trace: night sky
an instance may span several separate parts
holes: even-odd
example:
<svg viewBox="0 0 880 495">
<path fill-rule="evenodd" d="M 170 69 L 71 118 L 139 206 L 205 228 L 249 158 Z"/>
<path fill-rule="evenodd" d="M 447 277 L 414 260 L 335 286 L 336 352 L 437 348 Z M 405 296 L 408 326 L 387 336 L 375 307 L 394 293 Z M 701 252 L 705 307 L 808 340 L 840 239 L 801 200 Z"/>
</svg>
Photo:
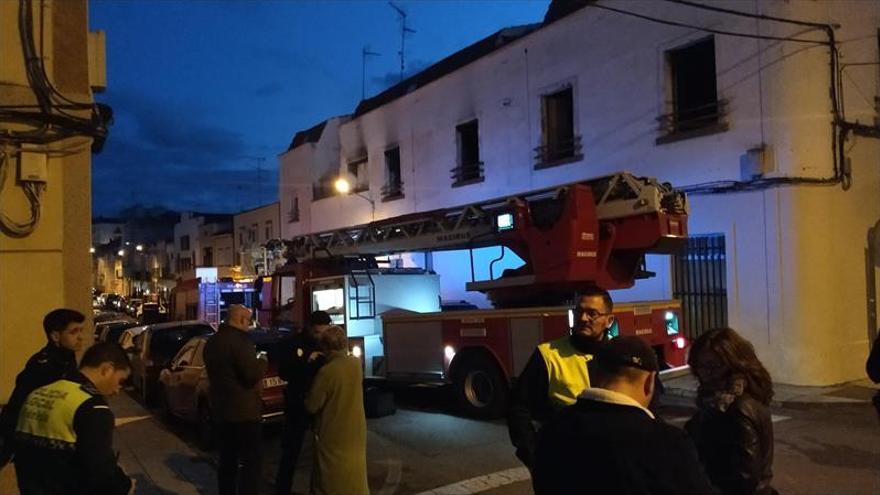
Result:
<svg viewBox="0 0 880 495">
<path fill-rule="evenodd" d="M 122 208 L 136 204 L 206 212 L 235 212 L 277 199 L 277 155 L 286 149 L 294 133 L 334 115 L 351 113 L 361 97 L 361 49 L 365 45 L 382 56 L 370 57 L 367 64 L 367 97 L 376 94 L 398 80 L 400 29 L 397 15 L 386 1 L 171 1 L 91 0 L 91 30 L 106 30 L 108 90 L 96 98 L 113 106 L 115 122 L 104 151 L 93 159 L 93 214 L 114 216 Z M 409 14 L 408 26 L 417 31 L 407 37 L 407 72 L 417 71 L 503 27 L 542 21 L 548 1 L 396 1 Z"/>
</svg>

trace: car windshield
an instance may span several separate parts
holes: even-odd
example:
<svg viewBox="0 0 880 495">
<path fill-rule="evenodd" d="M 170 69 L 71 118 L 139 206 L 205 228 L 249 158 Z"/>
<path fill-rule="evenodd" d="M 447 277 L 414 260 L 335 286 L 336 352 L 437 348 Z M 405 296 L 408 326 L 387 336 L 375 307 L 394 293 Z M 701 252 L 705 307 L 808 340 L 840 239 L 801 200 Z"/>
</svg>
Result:
<svg viewBox="0 0 880 495">
<path fill-rule="evenodd" d="M 155 360 L 164 363 L 168 361 L 193 337 L 213 333 L 213 329 L 207 325 L 184 325 L 184 326 L 155 330 L 151 338 L 150 349 L 151 354 Z"/>
</svg>

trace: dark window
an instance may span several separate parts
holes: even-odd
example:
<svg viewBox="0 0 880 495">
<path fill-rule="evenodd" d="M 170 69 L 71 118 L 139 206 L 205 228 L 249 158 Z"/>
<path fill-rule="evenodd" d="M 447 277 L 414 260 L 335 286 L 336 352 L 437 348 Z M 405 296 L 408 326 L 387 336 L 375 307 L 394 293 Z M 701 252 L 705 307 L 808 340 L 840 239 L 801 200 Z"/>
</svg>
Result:
<svg viewBox="0 0 880 495">
<path fill-rule="evenodd" d="M 336 194 L 334 184 L 337 178 L 338 169 L 335 171 L 329 171 L 322 176 L 318 181 L 319 182 L 313 184 L 313 201 L 315 201 L 329 197 L 330 197 Z"/>
<path fill-rule="evenodd" d="M 672 114 L 666 117 L 666 133 L 686 132 L 713 126 L 718 124 L 721 112 L 717 94 L 717 86 L 714 37 L 708 38 L 667 52 L 667 59 L 670 77 L 672 104 Z"/>
<path fill-rule="evenodd" d="M 300 218 L 300 211 L 299 206 L 298 197 L 293 197 L 291 201 L 291 205 L 288 214 L 288 223 L 298 222 Z"/>
<path fill-rule="evenodd" d="M 271 220 L 265 222 L 265 241 L 272 239 L 273 235 L 273 223 Z"/>
<path fill-rule="evenodd" d="M 482 163 L 480 159 L 478 124 L 476 120 L 475 120 L 456 126 L 457 154 L 458 160 L 457 167 L 452 170 L 453 185 L 469 182 L 476 181 L 483 178 Z"/>
<path fill-rule="evenodd" d="M 560 161 L 565 161 L 579 157 L 580 149 L 580 136 L 575 136 L 573 87 L 568 87 L 559 91 L 542 96 L 542 144 L 537 150 L 536 158 L 540 165 L 545 165 Z"/>
<path fill-rule="evenodd" d="M 248 233 L 248 239 L 250 243 L 252 243 L 256 242 L 257 234 L 259 226 L 257 223 L 253 223 L 255 224 L 252 224 L 251 228 Z"/>
<path fill-rule="evenodd" d="M 190 249 L 190 239 L 188 235 L 185 235 L 180 237 L 180 248 L 182 251 L 186 251 Z"/>
<path fill-rule="evenodd" d="M 682 301 L 683 328 L 686 336 L 692 339 L 709 329 L 727 326 L 726 256 L 725 239 L 724 235 L 689 236 L 687 243 L 687 251 L 673 256 L 673 298 Z"/>
<path fill-rule="evenodd" d="M 239 230 L 239 246 L 243 246 L 244 244 L 244 232 L 245 230 L 242 226 Z"/>
<path fill-rule="evenodd" d="M 211 247 L 203 248 L 203 255 L 202 266 L 213 266 L 213 251 Z"/>
<path fill-rule="evenodd" d="M 354 161 L 347 163 L 348 174 L 354 178 L 353 192 L 364 192 L 369 190 L 368 163 L 367 157 Z"/>
<path fill-rule="evenodd" d="M 403 196 L 403 184 L 401 172 L 400 147 L 395 147 L 384 152 L 386 172 L 386 184 L 382 189 L 382 195 L 383 199 L 395 199 Z"/>
</svg>

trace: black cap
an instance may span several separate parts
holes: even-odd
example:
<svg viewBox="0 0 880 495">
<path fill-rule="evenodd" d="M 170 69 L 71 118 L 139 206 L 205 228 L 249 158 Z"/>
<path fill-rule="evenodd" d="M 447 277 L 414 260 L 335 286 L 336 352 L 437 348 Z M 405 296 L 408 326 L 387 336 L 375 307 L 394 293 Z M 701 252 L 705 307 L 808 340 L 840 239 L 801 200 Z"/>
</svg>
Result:
<svg viewBox="0 0 880 495">
<path fill-rule="evenodd" d="M 655 372 L 659 370 L 658 360 L 652 348 L 641 338 L 629 336 L 622 336 L 610 340 L 597 349 L 594 356 L 595 364 L 604 368 L 611 369 L 627 366 L 650 372 Z"/>
</svg>

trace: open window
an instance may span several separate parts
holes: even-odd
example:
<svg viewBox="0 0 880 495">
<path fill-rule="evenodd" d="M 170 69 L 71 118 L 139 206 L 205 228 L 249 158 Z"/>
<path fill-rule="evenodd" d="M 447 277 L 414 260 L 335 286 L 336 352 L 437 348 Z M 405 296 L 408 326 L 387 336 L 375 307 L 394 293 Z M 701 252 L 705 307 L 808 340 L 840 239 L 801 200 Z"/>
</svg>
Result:
<svg viewBox="0 0 880 495">
<path fill-rule="evenodd" d="M 541 108 L 542 122 L 541 145 L 536 150 L 537 168 L 546 167 L 581 159 L 581 137 L 576 135 L 575 124 L 574 93 L 573 87 L 569 85 L 541 97 Z"/>
<path fill-rule="evenodd" d="M 365 157 L 347 163 L 348 174 L 354 178 L 353 191 L 354 193 L 369 191 L 368 163 L 368 159 Z"/>
<path fill-rule="evenodd" d="M 481 181 L 483 178 L 483 164 L 480 160 L 480 156 L 478 124 L 477 119 L 461 124 L 456 127 L 457 156 L 457 165 L 452 171 L 453 187 Z"/>
<path fill-rule="evenodd" d="M 658 143 L 709 134 L 726 130 L 722 120 L 725 109 L 725 103 L 719 100 L 717 93 L 717 84 L 714 37 L 709 37 L 666 52 L 666 56 L 668 89 L 667 93 L 670 100 L 670 112 L 660 117 L 661 130 L 665 135 L 658 139 Z"/>
<path fill-rule="evenodd" d="M 381 191 L 383 201 L 397 199 L 403 197 L 403 184 L 401 170 L 401 159 L 399 147 L 395 147 L 385 151 L 384 155 L 385 161 L 385 174 L 386 182 Z"/>
</svg>

